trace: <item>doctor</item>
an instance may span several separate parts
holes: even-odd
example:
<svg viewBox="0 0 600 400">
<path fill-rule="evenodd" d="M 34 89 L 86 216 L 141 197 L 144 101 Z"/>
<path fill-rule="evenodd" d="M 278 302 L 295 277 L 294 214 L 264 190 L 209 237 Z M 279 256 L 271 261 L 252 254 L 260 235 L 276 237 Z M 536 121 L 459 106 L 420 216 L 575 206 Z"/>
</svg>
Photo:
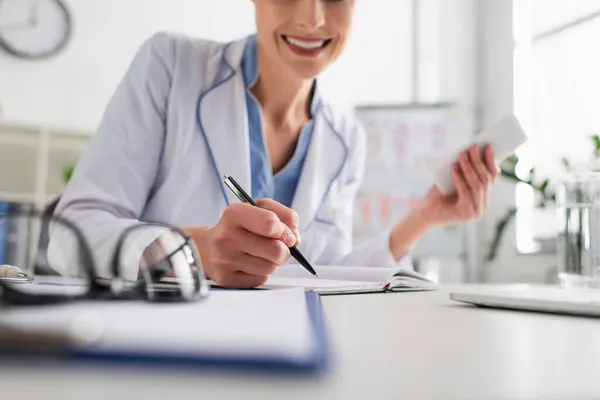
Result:
<svg viewBox="0 0 600 400">
<path fill-rule="evenodd" d="M 271 273 L 290 260 L 289 246 L 296 244 L 313 264 L 357 265 L 411 268 L 410 249 L 432 226 L 474 220 L 487 209 L 489 191 L 498 174 L 492 150 L 473 147 L 459 156 L 451 171 L 458 191 L 445 197 L 433 186 L 417 207 L 394 226 L 360 247 L 352 248 L 353 202 L 363 174 L 366 148 L 365 133 L 353 118 L 338 111 L 321 91 L 316 77 L 339 57 L 347 43 L 354 12 L 354 0 L 255 0 L 257 34 L 229 44 L 159 33 L 143 44 L 109 104 L 94 139 L 80 161 L 55 213 L 76 222 L 90 241 L 101 276 L 110 277 L 109 262 L 117 236 L 128 226 L 144 221 L 161 222 L 185 228 L 197 244 L 207 276 L 226 287 L 251 287 L 263 284 Z M 140 263 L 164 232 L 158 229 L 141 232 L 127 249 L 124 275 L 136 280 Z M 66 233 L 56 226 L 52 228 L 49 254 L 51 260 L 64 275 L 77 273 L 60 260 L 67 246 Z M 223 186 L 222 175 L 231 175 L 259 201 L 260 209 L 241 203 Z"/>
</svg>

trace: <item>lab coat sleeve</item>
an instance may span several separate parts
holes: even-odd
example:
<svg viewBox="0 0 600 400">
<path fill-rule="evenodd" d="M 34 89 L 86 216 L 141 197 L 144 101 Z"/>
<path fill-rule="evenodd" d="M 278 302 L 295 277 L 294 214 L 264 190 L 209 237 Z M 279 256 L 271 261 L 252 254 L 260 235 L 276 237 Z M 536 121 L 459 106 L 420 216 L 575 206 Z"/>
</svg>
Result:
<svg viewBox="0 0 600 400">
<path fill-rule="evenodd" d="M 89 243 L 96 266 L 96 275 L 106 278 L 112 277 L 111 262 L 117 239 L 125 228 L 138 223 L 151 192 L 160 162 L 165 132 L 165 123 L 175 55 L 175 43 L 166 34 L 156 34 L 141 46 L 109 103 L 95 136 L 79 161 L 72 177 L 54 213 L 76 224 Z M 81 276 L 81 267 L 75 257 L 77 244 L 72 234 L 59 224 L 53 222 L 51 226 L 48 253 L 49 264 L 59 273 L 70 276 Z M 142 253 L 147 246 L 165 232 L 165 228 L 153 227 L 139 231 L 128 240 L 121 261 L 121 276 L 130 281 L 137 278 Z"/>
<path fill-rule="evenodd" d="M 327 246 L 328 251 L 324 252 L 323 264 L 336 265 L 386 267 L 414 270 L 411 253 L 406 254 L 399 259 L 394 258 L 389 247 L 391 230 L 386 230 L 353 248 L 353 228 L 355 199 L 364 175 L 367 147 L 366 134 L 360 125 L 355 125 L 356 132 L 354 136 L 354 142 L 349 145 L 349 151 L 348 162 L 345 168 L 345 172 L 341 176 L 342 181 L 340 191 L 339 204 L 334 225 L 335 233 L 327 236 L 331 239 Z"/>
</svg>

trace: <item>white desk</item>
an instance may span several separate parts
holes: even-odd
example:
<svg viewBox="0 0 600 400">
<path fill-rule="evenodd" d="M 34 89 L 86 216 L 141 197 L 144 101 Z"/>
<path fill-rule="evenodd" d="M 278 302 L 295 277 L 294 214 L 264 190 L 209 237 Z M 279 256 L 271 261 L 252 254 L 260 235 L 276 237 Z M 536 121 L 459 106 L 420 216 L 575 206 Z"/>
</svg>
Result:
<svg viewBox="0 0 600 400">
<path fill-rule="evenodd" d="M 378 399 L 393 398 L 418 399 L 600 399 L 600 319 L 585 318 L 476 308 L 449 301 L 448 289 L 435 292 L 323 297 L 329 334 L 333 344 L 335 363 L 332 373 L 327 377 L 318 379 L 272 378 L 261 376 L 239 376 L 193 372 L 156 371 L 147 369 L 39 366 L 21 365 L 0 366 L 0 398 L 5 399 L 108 399 L 192 399 L 196 400 L 230 398 L 259 399 L 346 399 L 363 398 Z"/>
</svg>

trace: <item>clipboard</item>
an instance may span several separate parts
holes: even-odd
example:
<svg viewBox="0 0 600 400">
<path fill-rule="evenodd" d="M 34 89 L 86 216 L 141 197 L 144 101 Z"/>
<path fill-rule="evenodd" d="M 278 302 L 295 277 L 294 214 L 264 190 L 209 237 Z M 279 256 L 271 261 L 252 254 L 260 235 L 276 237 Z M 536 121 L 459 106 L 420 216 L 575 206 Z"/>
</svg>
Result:
<svg viewBox="0 0 600 400">
<path fill-rule="evenodd" d="M 275 354 L 244 354 L 233 352 L 225 353 L 168 351 L 157 346 L 133 351 L 121 351 L 113 346 L 104 344 L 101 338 L 85 346 L 73 346 L 78 339 L 50 337 L 47 343 L 51 343 L 54 347 L 45 351 L 32 351 L 24 347 L 17 350 L 7 342 L 6 336 L 1 341 L 6 346 L 0 346 L 0 357 L 10 357 L 51 358 L 67 362 L 97 363 L 111 365 L 117 364 L 121 366 L 137 366 L 153 368 L 173 368 L 245 371 L 281 374 L 316 374 L 324 372 L 330 368 L 330 350 L 323 316 L 320 296 L 314 292 L 303 292 L 311 333 L 310 351 L 302 354 L 287 353 Z M 21 343 L 27 344 L 27 337 L 21 332 L 13 332 L 15 338 L 20 335 Z M 30 337 L 29 342 L 39 341 L 39 333 L 34 332 L 38 337 Z M 212 292 L 241 292 L 216 289 Z M 251 291 L 258 294 L 271 291 Z M 2 318 L 0 318 L 0 327 L 2 327 Z"/>
<path fill-rule="evenodd" d="M 32 275 L 23 274 L 19 274 L 19 276 L 15 277 L 10 277 L 0 276 L 0 282 L 7 283 L 15 284 L 20 283 L 29 283 L 33 282 L 34 278 Z"/>
</svg>

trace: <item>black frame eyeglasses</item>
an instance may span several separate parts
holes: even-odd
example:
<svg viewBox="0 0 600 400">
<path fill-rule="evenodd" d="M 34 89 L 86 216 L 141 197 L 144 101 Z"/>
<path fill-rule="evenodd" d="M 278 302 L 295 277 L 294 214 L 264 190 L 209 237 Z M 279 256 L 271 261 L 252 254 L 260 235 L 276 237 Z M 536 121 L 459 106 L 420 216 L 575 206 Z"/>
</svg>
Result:
<svg viewBox="0 0 600 400">
<path fill-rule="evenodd" d="M 75 293 L 71 293 L 53 290 L 48 293 L 36 290 L 32 285 L 14 284 L 0 281 L 0 301 L 10 305 L 41 305 L 84 300 L 145 300 L 151 302 L 188 302 L 197 301 L 207 297 L 210 289 L 209 281 L 205 278 L 201 260 L 195 243 L 183 229 L 165 224 L 152 222 L 141 222 L 130 226 L 123 230 L 119 236 L 111 260 L 110 267 L 113 275 L 112 279 L 103 279 L 97 276 L 97 268 L 91 248 L 83 233 L 73 222 L 58 215 L 49 216 L 37 210 L 24 211 L 19 210 L 0 215 L 0 218 L 21 218 L 46 222 L 54 229 L 67 229 L 75 240 L 76 261 L 79 269 L 85 276 L 84 280 L 86 284 L 82 286 L 85 290 Z M 150 245 L 156 248 L 155 254 L 159 254 L 151 264 L 145 263 L 137 267 L 139 272 L 137 281 L 131 282 L 123 278 L 122 256 L 128 246 L 135 242 L 136 235 L 144 230 L 159 228 L 165 232 Z M 37 257 L 33 265 L 34 270 L 39 267 Z"/>
</svg>

